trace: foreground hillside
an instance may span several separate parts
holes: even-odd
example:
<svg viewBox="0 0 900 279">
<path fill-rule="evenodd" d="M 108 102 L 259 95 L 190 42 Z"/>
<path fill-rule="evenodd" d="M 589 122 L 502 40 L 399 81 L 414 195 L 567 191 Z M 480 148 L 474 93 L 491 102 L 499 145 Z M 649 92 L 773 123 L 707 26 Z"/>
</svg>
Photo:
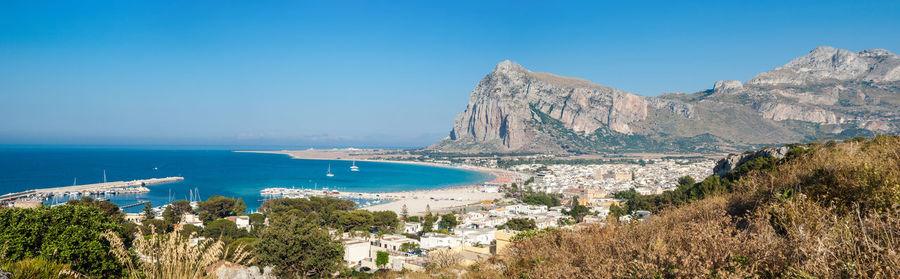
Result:
<svg viewBox="0 0 900 279">
<path fill-rule="evenodd" d="M 768 72 L 761 73 L 747 81 L 717 81 L 711 89 L 689 94 L 666 94 L 656 97 L 646 97 L 595 84 L 585 80 L 530 71 L 511 61 L 501 62 L 475 86 L 464 111 L 458 115 L 449 136 L 428 149 L 437 152 L 494 153 L 567 152 L 572 153 L 621 152 L 727 152 L 751 149 L 763 145 L 829 140 L 900 132 L 900 56 L 881 49 L 873 49 L 856 52 L 828 47 L 818 47 L 808 53 Z"/>
<path fill-rule="evenodd" d="M 871 141 L 859 138 L 845 142 L 793 146 L 784 158 L 759 157 L 720 177 L 713 176 L 699 183 L 681 185 L 679 189 L 659 195 L 633 198 L 626 207 L 631 209 L 649 208 L 658 211 L 650 220 L 628 224 L 612 222 L 606 226 L 577 231 L 560 230 L 548 231 L 515 243 L 506 254 L 495 258 L 465 276 L 476 278 L 681 278 L 813 277 L 894 278 L 900 273 L 900 214 L 900 137 L 880 135 Z"/>
</svg>

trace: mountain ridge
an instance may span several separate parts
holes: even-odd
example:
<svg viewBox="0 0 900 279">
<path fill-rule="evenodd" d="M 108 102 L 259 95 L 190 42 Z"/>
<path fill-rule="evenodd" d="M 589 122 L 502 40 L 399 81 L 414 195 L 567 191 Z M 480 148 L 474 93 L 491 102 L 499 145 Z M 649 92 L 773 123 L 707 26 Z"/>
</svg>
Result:
<svg viewBox="0 0 900 279">
<path fill-rule="evenodd" d="M 655 97 L 648 97 L 593 83 L 587 80 L 531 71 L 509 60 L 502 61 L 475 86 L 465 110 L 457 116 L 452 130 L 447 138 L 427 148 L 432 151 L 478 153 L 489 152 L 512 153 L 557 152 L 574 153 L 615 152 L 726 152 L 765 145 L 883 133 L 897 133 L 900 120 L 900 56 L 883 49 L 871 49 L 855 52 L 828 47 L 817 47 L 808 53 L 768 72 L 761 73 L 744 82 L 729 80 L 716 81 L 711 89 L 689 94 L 666 94 Z"/>
</svg>

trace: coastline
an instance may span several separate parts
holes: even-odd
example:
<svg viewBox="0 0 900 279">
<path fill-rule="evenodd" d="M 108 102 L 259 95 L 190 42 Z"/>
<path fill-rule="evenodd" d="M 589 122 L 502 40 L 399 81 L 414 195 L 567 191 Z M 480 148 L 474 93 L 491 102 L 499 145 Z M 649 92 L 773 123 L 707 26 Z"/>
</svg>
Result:
<svg viewBox="0 0 900 279">
<path fill-rule="evenodd" d="M 417 190 L 390 192 L 382 193 L 393 197 L 392 201 L 380 204 L 361 208 L 365 210 L 376 211 L 391 210 L 401 215 L 403 204 L 407 206 L 408 215 L 423 215 L 430 206 L 431 212 L 436 213 L 446 211 L 457 207 L 470 205 L 502 198 L 502 193 L 496 192 L 484 192 L 484 186 L 473 184 L 472 185 L 454 186 Z M 251 153 L 274 154 L 288 155 L 293 159 L 322 160 L 377 162 L 429 166 L 474 171 L 492 176 L 490 181 L 507 176 L 514 176 L 511 172 L 505 170 L 471 166 L 456 166 L 427 162 L 375 159 L 370 157 L 380 155 L 376 153 L 371 153 L 366 156 L 358 156 L 354 158 L 349 152 L 371 151 L 369 150 L 315 150 L 319 152 L 292 151 L 285 150 L 281 151 L 234 151 L 232 152 Z M 324 153 L 330 153 L 329 156 L 320 156 Z"/>
<path fill-rule="evenodd" d="M 284 150 L 282 151 L 231 151 L 238 153 L 278 154 L 282 155 L 286 155 L 294 159 L 317 160 L 348 161 L 356 161 L 373 162 L 390 163 L 416 165 L 446 168 L 466 170 L 474 171 L 493 176 L 492 180 L 500 177 L 499 173 L 509 173 L 505 170 L 473 166 L 455 166 L 443 164 L 428 162 L 397 160 L 390 160 L 366 158 L 367 157 L 355 158 L 329 157 L 325 156 L 303 156 L 299 153 L 304 151 L 294 151 Z M 466 186 L 450 186 L 453 187 L 468 187 Z"/>
</svg>

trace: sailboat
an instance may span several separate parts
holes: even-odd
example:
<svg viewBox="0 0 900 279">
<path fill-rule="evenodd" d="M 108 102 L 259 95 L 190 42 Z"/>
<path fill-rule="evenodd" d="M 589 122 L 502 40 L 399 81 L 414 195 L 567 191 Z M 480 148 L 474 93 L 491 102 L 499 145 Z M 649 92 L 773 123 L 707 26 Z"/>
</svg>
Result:
<svg viewBox="0 0 900 279">
<path fill-rule="evenodd" d="M 359 167 L 355 165 L 355 161 L 354 159 L 352 166 L 350 167 L 350 171 L 356 172 L 359 171 Z"/>
<path fill-rule="evenodd" d="M 328 177 L 333 177 L 334 175 L 335 174 L 331 173 L 330 169 L 330 165 L 329 163 L 328 169 L 326 175 Z"/>
</svg>

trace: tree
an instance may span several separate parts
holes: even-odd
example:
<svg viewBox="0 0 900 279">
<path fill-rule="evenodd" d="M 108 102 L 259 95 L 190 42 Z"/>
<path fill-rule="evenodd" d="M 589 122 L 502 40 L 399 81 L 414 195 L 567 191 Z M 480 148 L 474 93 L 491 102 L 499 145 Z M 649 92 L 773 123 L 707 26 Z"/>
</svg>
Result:
<svg viewBox="0 0 900 279">
<path fill-rule="evenodd" d="M 377 251 L 376 254 L 376 265 L 382 268 L 389 263 L 389 256 L 388 252 L 384 251 Z"/>
<path fill-rule="evenodd" d="M 234 198 L 229 198 L 221 196 L 213 196 L 205 201 L 200 203 L 198 207 L 200 212 L 200 217 L 204 222 L 208 222 L 220 218 L 231 216 L 236 203 Z"/>
<path fill-rule="evenodd" d="M 430 214 L 432 213 L 428 212 L 424 217 L 423 224 L 423 232 L 432 232 L 435 223 L 437 219 L 437 217 Z"/>
<path fill-rule="evenodd" d="M 629 214 L 626 210 L 614 204 L 612 205 L 611 205 L 609 209 L 610 209 L 609 216 L 617 218 L 621 216 L 624 216 Z"/>
<path fill-rule="evenodd" d="M 155 214 L 152 209 L 151 203 L 150 202 L 146 202 L 144 205 L 142 212 L 146 220 L 154 219 L 155 218 Z"/>
<path fill-rule="evenodd" d="M 290 215 L 285 215 L 271 219 L 272 224 L 261 233 L 259 240 L 256 244 L 256 258 L 261 264 L 276 266 L 276 273 L 282 278 L 294 278 L 327 277 L 342 267 L 344 250 L 340 241 L 333 236 L 324 228 L 304 218 Z"/>
<path fill-rule="evenodd" d="M 420 250 L 420 248 L 418 244 L 414 242 L 406 242 L 402 244 L 401 243 L 400 249 L 401 251 L 406 252 L 414 252 Z"/>
<path fill-rule="evenodd" d="M 233 240 L 244 237 L 250 237 L 249 233 L 243 229 L 239 229 L 234 222 L 224 219 L 218 219 L 208 223 L 203 230 L 203 236 L 219 239 L 226 245 L 230 244 Z"/>
<path fill-rule="evenodd" d="M 43 207 L 36 209 L 0 209 L 0 257 L 5 261 L 16 261 L 28 258 L 40 257 L 46 260 L 68 265 L 73 271 L 89 277 L 104 278 L 122 278 L 124 267 L 115 256 L 109 253 L 111 246 L 102 236 L 103 232 L 110 231 L 120 235 L 124 232 L 121 221 L 93 206 L 79 205 L 63 205 L 54 207 Z"/>
<path fill-rule="evenodd" d="M 373 215 L 371 212 L 363 210 L 356 210 L 351 212 L 341 211 L 335 212 L 335 215 L 337 218 L 336 224 L 337 228 L 341 228 L 344 232 L 357 231 L 367 231 L 374 223 Z"/>
<path fill-rule="evenodd" d="M 561 205 L 560 200 L 555 196 L 547 194 L 541 193 L 532 193 L 521 198 L 522 202 L 531 205 L 544 205 L 548 207 L 552 207 Z"/>
<path fill-rule="evenodd" d="M 578 223 L 582 222 L 584 216 L 588 214 L 590 211 L 587 207 L 579 204 L 577 197 L 573 197 L 572 202 L 573 206 L 571 210 L 568 211 L 568 215 L 573 216 L 571 217 L 575 218 Z"/>
<path fill-rule="evenodd" d="M 373 213 L 373 217 L 374 221 L 373 225 L 378 228 L 379 232 L 393 232 L 395 228 L 399 226 L 398 218 L 396 213 L 392 211 L 377 211 Z"/>
<path fill-rule="evenodd" d="M 426 207 L 426 212 L 425 210 L 426 216 L 428 215 L 432 215 L 431 208 L 430 209 L 430 204 L 427 204 Z"/>
<path fill-rule="evenodd" d="M 694 178 L 690 176 L 684 176 L 679 178 L 677 183 L 677 187 L 686 187 L 694 185 L 696 182 Z"/>
<path fill-rule="evenodd" d="M 445 228 L 449 230 L 451 230 L 457 226 L 458 225 L 458 221 L 453 213 L 447 213 L 449 214 L 442 215 L 439 224 L 440 227 Z"/>
<path fill-rule="evenodd" d="M 232 214 L 238 216 L 243 215 L 246 211 L 247 207 L 245 203 L 242 199 L 243 198 L 238 198 L 236 201 L 232 210 Z"/>
<path fill-rule="evenodd" d="M 154 233 L 154 232 L 158 234 L 170 232 L 173 229 L 172 224 L 167 221 L 158 219 L 149 219 L 142 221 L 142 225 L 139 228 L 142 234 L 147 235 Z"/>
<path fill-rule="evenodd" d="M 183 200 L 177 200 L 179 201 L 175 201 L 171 204 L 173 208 L 179 217 L 186 213 L 193 213 L 195 212 L 193 207 L 191 206 L 189 201 Z"/>
<path fill-rule="evenodd" d="M 118 205 L 107 200 L 100 200 L 94 199 L 88 196 L 85 196 L 80 199 L 76 200 L 70 200 L 65 203 L 71 205 L 79 205 L 92 206 L 97 208 L 106 215 L 109 216 L 115 217 L 116 219 L 121 217 L 122 213 L 121 213 Z"/>
<path fill-rule="evenodd" d="M 180 217 L 176 212 L 172 205 L 167 205 L 165 209 L 162 213 L 163 220 L 164 220 L 170 223 L 175 224 L 180 222 Z"/>
<path fill-rule="evenodd" d="M 195 234 L 197 234 L 194 236 L 199 236 L 201 232 L 202 234 L 203 228 L 201 227 L 189 224 L 184 224 L 186 225 L 182 225 L 179 233 L 185 237 L 190 237 Z"/>
<path fill-rule="evenodd" d="M 509 229 L 519 231 L 533 230 L 537 228 L 535 221 L 531 219 L 521 218 L 513 218 L 508 221 L 504 226 Z"/>
<path fill-rule="evenodd" d="M 421 221 L 419 216 L 410 216 L 406 218 L 407 223 L 408 222 L 411 222 L 416 223 Z"/>
<path fill-rule="evenodd" d="M 404 221 L 406 221 L 409 216 L 408 215 L 408 209 L 406 204 L 405 203 L 402 207 L 401 212 L 401 219 Z"/>
</svg>

